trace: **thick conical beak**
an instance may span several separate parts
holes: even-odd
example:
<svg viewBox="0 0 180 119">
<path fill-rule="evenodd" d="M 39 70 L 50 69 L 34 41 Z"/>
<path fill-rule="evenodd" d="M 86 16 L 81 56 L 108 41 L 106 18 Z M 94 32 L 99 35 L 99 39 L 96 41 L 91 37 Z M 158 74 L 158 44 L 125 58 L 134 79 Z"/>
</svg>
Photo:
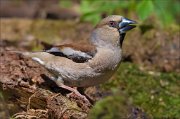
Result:
<svg viewBox="0 0 180 119">
<path fill-rule="evenodd" d="M 137 23 L 137 22 L 126 18 L 122 18 L 122 20 L 119 24 L 119 30 L 121 34 L 124 33 L 125 33 L 130 30 L 136 27 Z"/>
</svg>

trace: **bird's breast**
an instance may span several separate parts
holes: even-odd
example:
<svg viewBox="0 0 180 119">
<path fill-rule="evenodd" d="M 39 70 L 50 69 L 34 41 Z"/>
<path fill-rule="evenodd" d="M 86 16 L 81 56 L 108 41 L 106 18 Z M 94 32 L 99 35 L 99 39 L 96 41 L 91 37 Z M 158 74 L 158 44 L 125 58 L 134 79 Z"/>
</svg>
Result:
<svg viewBox="0 0 180 119">
<path fill-rule="evenodd" d="M 116 67 L 118 67 L 121 60 L 121 55 L 122 57 L 121 50 L 122 49 L 112 49 L 102 48 L 98 48 L 97 51 L 97 53 L 93 59 L 89 61 L 89 66 L 95 69 L 96 71 L 101 72 L 112 71 L 116 69 Z"/>
</svg>

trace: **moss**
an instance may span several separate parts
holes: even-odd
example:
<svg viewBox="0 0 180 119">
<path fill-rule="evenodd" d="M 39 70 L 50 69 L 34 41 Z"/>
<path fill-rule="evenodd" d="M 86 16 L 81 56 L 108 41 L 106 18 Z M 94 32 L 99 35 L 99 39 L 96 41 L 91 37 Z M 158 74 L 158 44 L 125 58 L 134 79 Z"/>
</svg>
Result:
<svg viewBox="0 0 180 119">
<path fill-rule="evenodd" d="M 131 63 L 122 63 L 115 77 L 107 83 L 101 86 L 103 89 L 110 90 L 118 89 L 120 93 L 122 91 L 121 95 L 117 93 L 111 97 L 104 99 L 96 104 L 92 112 L 91 111 L 91 115 L 95 115 L 97 116 L 92 118 L 97 118 L 99 115 L 103 113 L 103 117 L 113 118 L 117 116 L 115 115 L 122 116 L 117 114 L 120 114 L 124 115 L 128 113 L 123 111 L 125 110 L 121 110 L 121 108 L 128 109 L 121 102 L 119 97 L 123 98 L 123 96 L 128 97 L 126 100 L 128 104 L 130 102 L 134 105 L 139 107 L 145 111 L 150 117 L 157 118 L 176 118 L 180 117 L 180 91 L 179 93 L 180 87 L 180 74 L 171 72 L 171 73 L 156 72 L 148 71 L 144 71 L 140 70 L 137 66 Z M 108 109 L 105 108 L 109 108 L 113 111 L 103 111 Z M 116 102 L 118 106 L 117 108 L 116 106 Z M 107 116 L 110 115 L 110 117 Z"/>
<path fill-rule="evenodd" d="M 120 96 L 110 96 L 106 98 L 98 102 L 97 102 L 96 106 L 92 109 L 89 115 L 89 118 L 92 119 L 112 119 L 127 118 L 129 113 L 128 114 L 129 108 L 126 103 L 125 98 Z"/>
</svg>

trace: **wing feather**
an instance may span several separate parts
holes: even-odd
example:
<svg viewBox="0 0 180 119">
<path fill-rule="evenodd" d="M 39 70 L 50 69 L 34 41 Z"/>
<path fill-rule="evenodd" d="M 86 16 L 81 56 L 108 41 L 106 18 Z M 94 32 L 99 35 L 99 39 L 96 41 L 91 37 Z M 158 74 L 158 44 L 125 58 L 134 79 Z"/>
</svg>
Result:
<svg viewBox="0 0 180 119">
<path fill-rule="evenodd" d="M 96 53 L 96 49 L 95 46 L 84 45 L 64 44 L 65 45 L 54 46 L 48 50 L 44 51 L 47 52 L 56 56 L 58 56 L 65 57 L 74 61 L 74 62 L 81 63 L 86 62 L 91 59 L 93 58 Z"/>
</svg>

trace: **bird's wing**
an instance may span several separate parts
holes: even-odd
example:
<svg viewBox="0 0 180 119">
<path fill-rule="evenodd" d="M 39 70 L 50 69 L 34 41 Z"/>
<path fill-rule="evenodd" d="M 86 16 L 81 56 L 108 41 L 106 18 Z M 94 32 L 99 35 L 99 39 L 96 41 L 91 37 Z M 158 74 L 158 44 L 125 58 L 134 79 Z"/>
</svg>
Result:
<svg viewBox="0 0 180 119">
<path fill-rule="evenodd" d="M 82 44 L 83 45 L 77 44 L 63 44 L 65 45 L 54 46 L 51 48 L 47 50 L 44 51 L 51 54 L 52 54 L 56 56 L 65 57 L 74 61 L 74 62 L 81 63 L 88 61 L 88 60 L 93 58 L 97 51 L 96 52 L 96 47 L 92 45 Z"/>
</svg>

